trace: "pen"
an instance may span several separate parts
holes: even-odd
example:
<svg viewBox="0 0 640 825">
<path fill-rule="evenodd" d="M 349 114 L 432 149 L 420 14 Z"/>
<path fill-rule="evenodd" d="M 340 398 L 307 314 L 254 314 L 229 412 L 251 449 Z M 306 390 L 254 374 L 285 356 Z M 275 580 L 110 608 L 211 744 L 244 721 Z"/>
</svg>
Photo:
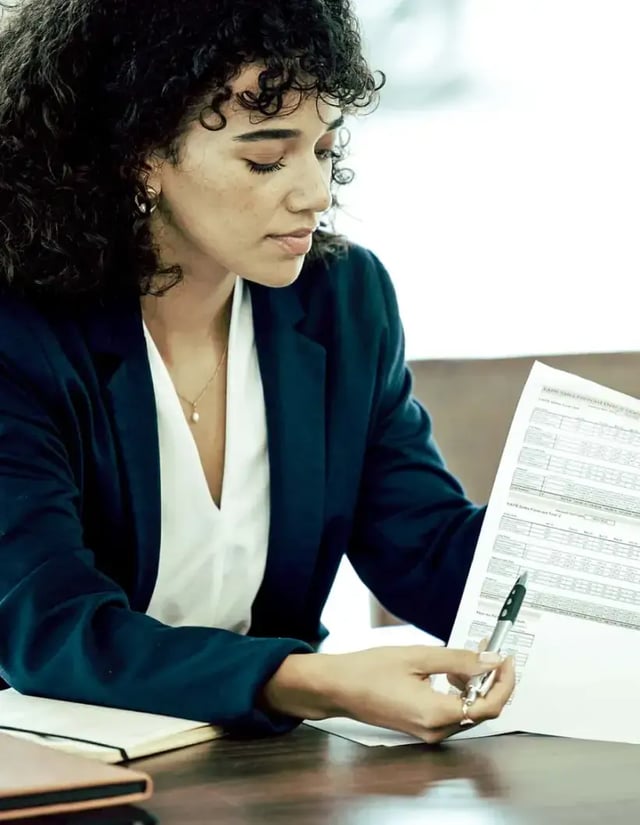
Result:
<svg viewBox="0 0 640 825">
<path fill-rule="evenodd" d="M 527 572 L 525 571 L 519 576 L 507 597 L 498 617 L 497 623 L 489 640 L 486 652 L 500 652 L 508 634 L 512 628 L 516 620 L 526 593 Z M 471 705 L 478 696 L 484 696 L 489 689 L 495 676 L 495 670 L 472 677 L 467 684 L 464 697 L 464 701 L 467 706 Z"/>
</svg>

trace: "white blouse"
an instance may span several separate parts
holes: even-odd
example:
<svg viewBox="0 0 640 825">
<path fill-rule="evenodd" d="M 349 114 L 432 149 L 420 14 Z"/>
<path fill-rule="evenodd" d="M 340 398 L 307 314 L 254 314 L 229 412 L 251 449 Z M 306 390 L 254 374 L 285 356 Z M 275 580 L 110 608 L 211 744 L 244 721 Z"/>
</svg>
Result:
<svg viewBox="0 0 640 825">
<path fill-rule="evenodd" d="M 230 326 L 227 370 L 226 443 L 220 509 L 212 499 L 196 445 L 167 368 L 146 326 L 144 330 L 157 407 L 161 482 L 161 541 L 158 576 L 147 614 L 167 624 L 174 626 L 194 625 L 220 628 L 245 634 L 251 624 L 251 607 L 263 579 L 268 547 L 270 494 L 265 403 L 255 343 L 251 297 L 241 278 L 237 278 L 234 291 Z"/>
</svg>

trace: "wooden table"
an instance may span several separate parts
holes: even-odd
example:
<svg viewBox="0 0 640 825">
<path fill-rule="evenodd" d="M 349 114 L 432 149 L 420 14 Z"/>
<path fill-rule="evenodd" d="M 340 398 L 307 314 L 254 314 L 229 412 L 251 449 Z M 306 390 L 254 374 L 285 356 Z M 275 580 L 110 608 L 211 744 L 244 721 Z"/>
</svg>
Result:
<svg viewBox="0 0 640 825">
<path fill-rule="evenodd" d="M 597 823 L 640 823 L 640 747 L 635 746 L 520 735 L 454 742 L 438 747 L 415 745 L 391 748 L 370 748 L 303 726 L 284 737 L 253 741 L 221 740 L 132 763 L 153 776 L 156 790 L 146 809 L 156 815 L 162 825 L 206 823 L 210 825 L 281 825 L 293 823 L 315 825 L 469 825 Z"/>
</svg>

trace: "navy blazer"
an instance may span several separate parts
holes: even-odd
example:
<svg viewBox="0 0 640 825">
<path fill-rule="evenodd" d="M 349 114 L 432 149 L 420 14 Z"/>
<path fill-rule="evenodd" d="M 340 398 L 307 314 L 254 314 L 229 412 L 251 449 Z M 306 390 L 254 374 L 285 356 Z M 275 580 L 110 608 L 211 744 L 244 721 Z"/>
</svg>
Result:
<svg viewBox="0 0 640 825">
<path fill-rule="evenodd" d="M 262 713 L 255 703 L 261 687 L 290 652 L 309 652 L 324 633 L 319 619 L 341 559 L 346 553 L 363 580 L 390 611 L 443 639 L 450 633 L 475 548 L 483 511 L 471 503 L 446 468 L 432 440 L 428 414 L 412 397 L 396 300 L 388 274 L 372 253 L 354 246 L 344 258 L 307 264 L 296 284 L 280 290 L 251 285 L 256 342 L 265 396 L 271 476 L 271 524 L 266 572 L 252 610 L 252 625 L 248 637 L 206 627 L 167 627 L 145 614 L 156 580 L 160 542 L 160 473 L 155 401 L 137 297 L 84 310 L 40 309 L 14 296 L 0 299 L 0 676 L 21 692 L 193 718 L 249 732 L 285 730 L 296 722 Z M 433 309 L 425 303 L 425 320 Z"/>
</svg>

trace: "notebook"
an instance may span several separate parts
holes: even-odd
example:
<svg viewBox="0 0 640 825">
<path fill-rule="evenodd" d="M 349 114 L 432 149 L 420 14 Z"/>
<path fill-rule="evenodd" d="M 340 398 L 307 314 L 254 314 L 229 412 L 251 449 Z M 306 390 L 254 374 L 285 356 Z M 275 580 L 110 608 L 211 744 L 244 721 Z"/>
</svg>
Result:
<svg viewBox="0 0 640 825">
<path fill-rule="evenodd" d="M 198 721 L 140 712 L 23 695 L 11 688 L 0 692 L 0 732 L 61 750 L 78 754 L 108 763 L 130 760 L 215 739 L 223 735 L 223 729 Z"/>
<path fill-rule="evenodd" d="M 0 733 L 0 821 L 79 811 L 138 802 L 151 797 L 152 781 L 146 774 L 118 766 L 106 765 L 68 753 L 57 752 L 47 747 L 9 735 Z"/>
</svg>

